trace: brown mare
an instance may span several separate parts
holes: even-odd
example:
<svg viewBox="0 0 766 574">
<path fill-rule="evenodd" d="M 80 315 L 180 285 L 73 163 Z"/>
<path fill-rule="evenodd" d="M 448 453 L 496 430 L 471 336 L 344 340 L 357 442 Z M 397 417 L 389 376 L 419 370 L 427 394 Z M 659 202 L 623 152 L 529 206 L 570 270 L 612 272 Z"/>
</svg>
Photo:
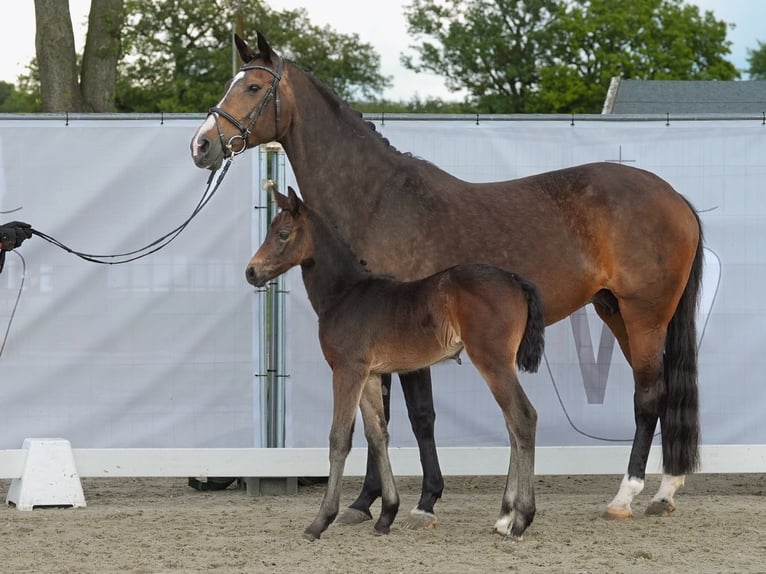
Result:
<svg viewBox="0 0 766 574">
<path fill-rule="evenodd" d="M 416 370 L 455 356 L 464 349 L 486 382 L 503 413 L 513 451 L 501 511 L 494 529 L 503 536 L 518 540 L 535 516 L 533 481 L 535 434 L 537 415 L 518 381 L 516 367 L 535 372 L 543 355 L 544 312 L 535 285 L 498 267 L 474 263 L 459 265 L 419 280 L 407 282 L 369 272 L 336 231 L 289 188 L 289 196 L 275 195 L 281 212 L 274 218 L 266 238 L 246 268 L 247 281 L 258 287 L 299 264 L 309 299 L 318 317 L 321 349 L 332 370 L 333 418 L 330 436 L 330 473 L 327 487 L 318 515 L 304 533 L 311 541 L 320 537 L 338 513 L 343 467 L 351 445 L 356 409 L 361 408 L 369 451 L 380 472 L 382 491 L 381 515 L 375 525 L 377 531 L 387 534 L 398 510 L 399 500 L 388 456 L 388 434 L 384 411 L 381 374 Z"/>
<path fill-rule="evenodd" d="M 695 318 L 702 268 L 702 227 L 695 211 L 669 184 L 649 172 L 613 163 L 594 163 L 504 182 L 473 184 L 456 178 L 428 162 L 397 151 L 339 97 L 309 73 L 278 55 L 259 33 L 258 53 L 237 37 L 240 56 L 245 63 L 192 139 L 191 152 L 197 167 L 216 169 L 225 158 L 274 139 L 282 143 L 307 203 L 328 219 L 372 270 L 410 281 L 467 261 L 486 262 L 518 273 L 534 282 L 542 293 L 547 324 L 559 321 L 590 302 L 614 334 L 635 375 L 634 414 L 636 430 L 625 476 L 604 515 L 610 518 L 630 518 L 632 500 L 643 488 L 647 460 L 658 418 L 662 429 L 663 481 L 646 512 L 667 515 L 676 508 L 672 497 L 698 462 L 699 433 Z M 411 422 L 420 447 L 424 473 L 421 500 L 411 514 L 415 525 L 434 524 L 433 506 L 443 488 L 433 436 L 434 415 L 429 371 L 399 376 L 410 379 L 403 387 Z M 370 517 L 369 505 L 381 491 L 374 467 L 370 465 L 362 493 L 345 515 Z"/>
</svg>

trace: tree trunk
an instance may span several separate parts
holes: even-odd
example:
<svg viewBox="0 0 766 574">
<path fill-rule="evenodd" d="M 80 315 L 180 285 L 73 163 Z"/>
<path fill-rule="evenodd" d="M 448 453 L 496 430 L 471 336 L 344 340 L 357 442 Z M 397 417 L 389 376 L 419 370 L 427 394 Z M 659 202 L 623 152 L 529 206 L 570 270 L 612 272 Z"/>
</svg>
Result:
<svg viewBox="0 0 766 574">
<path fill-rule="evenodd" d="M 88 29 L 82 64 L 81 86 L 85 109 L 94 112 L 113 112 L 117 73 L 117 66 L 120 56 L 120 35 L 125 17 L 123 9 L 124 0 L 92 0 L 88 20 Z"/>
<path fill-rule="evenodd" d="M 82 111 L 82 99 L 78 82 L 73 32 L 68 1 L 60 0 L 34 0 L 36 19 L 36 53 L 40 76 L 43 112 L 73 112 Z"/>
</svg>

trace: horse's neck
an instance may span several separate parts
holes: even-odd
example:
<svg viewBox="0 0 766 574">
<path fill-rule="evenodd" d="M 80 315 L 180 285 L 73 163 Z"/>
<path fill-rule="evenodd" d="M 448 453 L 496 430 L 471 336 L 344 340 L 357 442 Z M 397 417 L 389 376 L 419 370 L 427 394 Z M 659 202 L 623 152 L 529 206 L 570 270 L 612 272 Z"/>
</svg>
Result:
<svg viewBox="0 0 766 574">
<path fill-rule="evenodd" d="M 397 165 L 404 159 L 354 111 L 324 88 L 316 83 L 294 64 L 290 64 L 291 86 L 296 108 L 293 123 L 281 140 L 296 176 L 302 194 L 307 202 L 344 231 L 358 220 L 361 214 L 370 213 L 379 203 L 383 194 L 397 193 L 387 186 L 387 178 L 397 175 Z M 395 198 L 386 197 L 387 201 Z"/>
<path fill-rule="evenodd" d="M 301 266 L 304 283 L 310 301 L 316 313 L 321 316 L 323 311 L 333 306 L 337 301 L 350 287 L 369 276 L 365 268 L 335 230 L 323 219 L 314 212 L 309 213 L 309 222 L 313 246 L 313 253 L 312 258 Z"/>
</svg>

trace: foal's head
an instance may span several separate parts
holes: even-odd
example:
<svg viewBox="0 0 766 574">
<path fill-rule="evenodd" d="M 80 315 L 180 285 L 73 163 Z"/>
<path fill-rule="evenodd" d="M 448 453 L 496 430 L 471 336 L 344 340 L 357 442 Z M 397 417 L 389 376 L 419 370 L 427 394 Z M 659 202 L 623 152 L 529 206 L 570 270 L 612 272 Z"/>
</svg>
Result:
<svg viewBox="0 0 766 574">
<path fill-rule="evenodd" d="M 308 224 L 307 219 L 308 213 L 306 207 L 292 188 L 288 186 L 288 196 L 276 192 L 276 204 L 281 210 L 271 223 L 268 233 L 264 241 L 248 264 L 245 274 L 248 282 L 257 287 L 263 286 L 270 280 L 285 272 L 294 266 L 299 265 L 311 257 L 313 253 L 313 246 L 311 234 L 307 228 Z"/>
</svg>

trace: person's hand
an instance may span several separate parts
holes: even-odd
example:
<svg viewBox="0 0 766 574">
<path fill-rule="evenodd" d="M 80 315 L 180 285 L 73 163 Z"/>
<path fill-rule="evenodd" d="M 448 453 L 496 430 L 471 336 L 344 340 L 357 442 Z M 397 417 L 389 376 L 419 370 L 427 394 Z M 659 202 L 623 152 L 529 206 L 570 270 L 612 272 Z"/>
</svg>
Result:
<svg viewBox="0 0 766 574">
<path fill-rule="evenodd" d="M 14 221 L 0 226 L 0 249 L 3 251 L 9 251 L 14 249 L 21 245 L 24 241 L 32 236 L 32 226 L 27 223 L 19 221 Z"/>
</svg>

